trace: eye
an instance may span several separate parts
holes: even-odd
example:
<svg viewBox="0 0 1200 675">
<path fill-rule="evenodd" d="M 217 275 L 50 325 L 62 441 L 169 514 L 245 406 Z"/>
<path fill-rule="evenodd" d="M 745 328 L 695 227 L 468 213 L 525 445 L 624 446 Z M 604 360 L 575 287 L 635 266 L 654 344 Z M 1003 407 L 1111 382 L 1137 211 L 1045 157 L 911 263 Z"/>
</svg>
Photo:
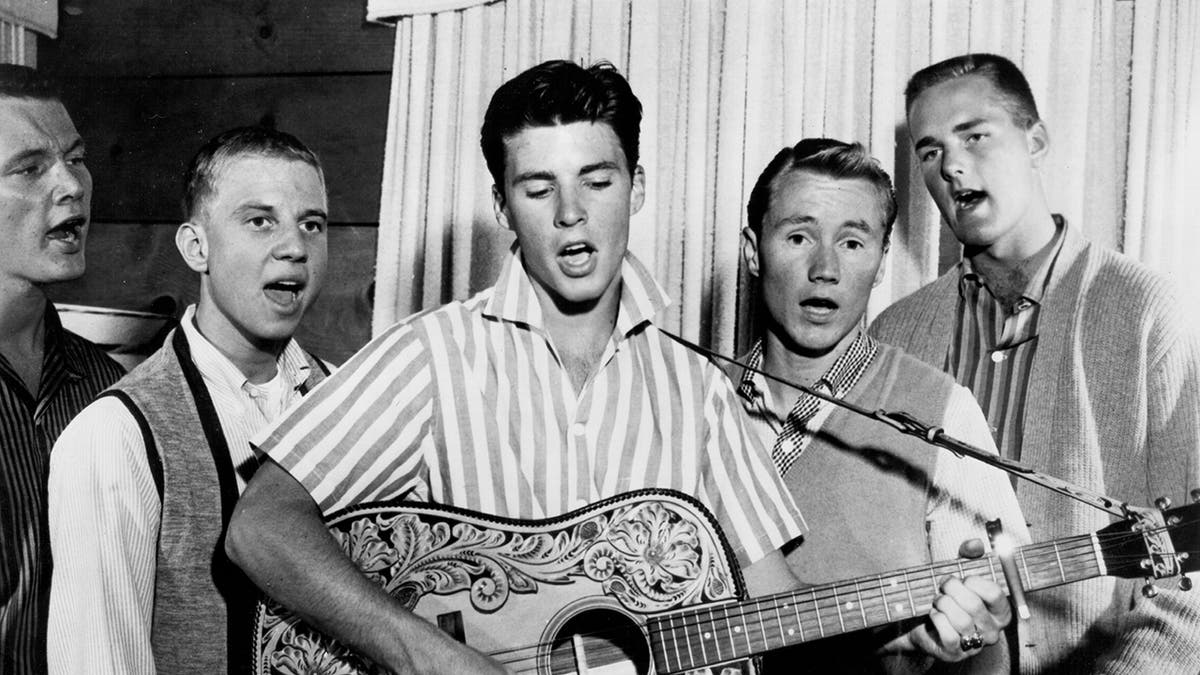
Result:
<svg viewBox="0 0 1200 675">
<path fill-rule="evenodd" d="M 542 199 L 548 197 L 551 192 L 550 188 L 535 188 L 533 189 L 527 189 L 525 192 L 526 197 L 532 199 Z"/>
<path fill-rule="evenodd" d="M 300 227 L 303 231 L 314 234 L 324 231 L 325 227 L 324 221 L 316 220 L 308 220 L 300 223 Z"/>
<path fill-rule="evenodd" d="M 248 224 L 257 229 L 265 228 L 271 225 L 272 221 L 266 216 L 255 216 L 247 220 Z"/>
<path fill-rule="evenodd" d="M 936 158 L 940 152 L 940 150 L 936 148 L 928 148 L 919 152 L 918 155 L 919 161 L 923 163 L 928 163 Z"/>
<path fill-rule="evenodd" d="M 596 180 L 587 181 L 587 186 L 594 190 L 602 190 L 607 188 L 612 185 L 612 181 L 609 179 L 600 179 Z"/>
<path fill-rule="evenodd" d="M 35 176 L 41 173 L 42 168 L 40 164 L 33 164 L 16 168 L 12 172 L 13 175 L 26 176 Z"/>
<path fill-rule="evenodd" d="M 85 164 L 86 156 L 83 154 L 79 154 L 74 156 L 69 157 L 66 159 L 67 163 L 73 166 L 79 166 Z"/>
<path fill-rule="evenodd" d="M 809 241 L 807 235 L 801 232 L 792 232 L 787 235 L 785 239 L 788 243 L 795 245 L 802 245 Z"/>
<path fill-rule="evenodd" d="M 986 134 L 978 132 L 967 135 L 966 140 L 966 144 L 974 144 L 985 138 Z"/>
<path fill-rule="evenodd" d="M 856 239 L 847 239 L 842 242 L 842 245 L 846 248 L 850 250 L 857 250 L 861 249 L 865 247 L 865 243 L 860 240 Z"/>
</svg>

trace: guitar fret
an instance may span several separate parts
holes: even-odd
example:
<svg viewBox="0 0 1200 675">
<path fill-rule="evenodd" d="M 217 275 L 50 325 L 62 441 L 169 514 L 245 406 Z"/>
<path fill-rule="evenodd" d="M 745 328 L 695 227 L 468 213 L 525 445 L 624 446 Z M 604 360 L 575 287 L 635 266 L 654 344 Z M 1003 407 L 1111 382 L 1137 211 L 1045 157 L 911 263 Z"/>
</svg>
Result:
<svg viewBox="0 0 1200 675">
<path fill-rule="evenodd" d="M 883 606 L 885 613 L 886 622 L 891 624 L 892 620 L 889 606 L 890 602 L 885 589 L 882 576 L 878 576 L 877 580 L 879 587 Z"/>
<path fill-rule="evenodd" d="M 677 666 L 683 666 L 678 647 L 678 641 L 674 627 L 675 616 L 673 615 L 669 618 L 671 630 L 668 632 L 671 636 L 671 643 L 675 656 Z M 665 646 L 664 648 L 664 654 L 666 654 Z"/>
<path fill-rule="evenodd" d="M 1024 549 L 1020 548 L 1018 551 L 1025 574 L 1024 585 L 1027 586 L 1032 586 L 1036 583 L 1029 571 Z"/>
<path fill-rule="evenodd" d="M 902 573 L 904 577 L 904 584 L 909 601 L 909 613 L 914 616 L 919 612 L 912 594 L 912 588 L 908 578 L 908 573 L 905 571 Z"/>
<path fill-rule="evenodd" d="M 776 616 L 776 622 L 779 633 L 781 644 L 786 644 L 786 639 L 782 619 L 778 602 L 774 602 L 773 605 Z"/>
<path fill-rule="evenodd" d="M 756 610 L 755 615 L 762 637 L 764 648 L 765 649 L 769 647 L 770 643 L 765 630 L 765 622 L 762 617 L 763 617 L 762 606 L 760 600 L 755 600 L 755 608 Z"/>
<path fill-rule="evenodd" d="M 798 603 L 793 602 L 792 606 L 794 615 L 795 615 L 797 628 L 800 633 L 801 641 L 805 640 L 803 625 L 799 613 L 799 608 Z M 818 616 L 818 624 L 819 622 L 819 614 Z"/>
<path fill-rule="evenodd" d="M 1059 547 L 1057 542 L 1051 542 L 1053 546 L 1056 562 L 1059 569 L 1059 573 L 1062 581 L 1066 582 L 1067 578 L 1061 557 Z"/>
<path fill-rule="evenodd" d="M 863 622 L 863 627 L 867 627 L 869 624 L 865 610 L 864 603 L 861 593 L 859 583 L 856 579 L 854 582 L 855 586 L 855 592 Z"/>
<path fill-rule="evenodd" d="M 704 658 L 704 662 L 707 663 L 708 661 L 707 648 L 705 643 L 706 639 L 703 630 L 700 630 L 697 634 L 702 657 Z M 699 621 L 696 622 L 698 627 L 703 624 Z M 694 657 L 691 662 L 695 663 Z"/>
<path fill-rule="evenodd" d="M 815 590 L 809 592 L 812 594 L 818 629 L 820 636 L 824 638 L 825 634 L 821 617 L 821 610 L 817 598 Z"/>
<path fill-rule="evenodd" d="M 838 596 L 836 587 L 833 588 L 834 605 L 836 609 L 840 628 L 842 633 L 846 632 L 844 620 L 842 613 L 841 602 Z"/>
<path fill-rule="evenodd" d="M 722 653 L 720 639 L 718 635 L 717 625 L 715 616 L 710 611 L 712 626 L 712 630 L 711 634 L 713 639 L 713 643 L 717 653 L 718 660 L 724 660 Z"/>
</svg>

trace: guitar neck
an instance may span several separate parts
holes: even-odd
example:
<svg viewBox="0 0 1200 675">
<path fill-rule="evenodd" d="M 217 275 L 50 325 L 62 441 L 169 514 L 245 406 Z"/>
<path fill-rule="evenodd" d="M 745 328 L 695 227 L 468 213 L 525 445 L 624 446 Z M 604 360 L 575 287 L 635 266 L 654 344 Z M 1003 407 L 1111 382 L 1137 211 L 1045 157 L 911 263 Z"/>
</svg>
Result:
<svg viewBox="0 0 1200 675">
<path fill-rule="evenodd" d="M 992 556 L 950 561 L 844 581 L 746 601 L 675 612 L 654 617 L 647 623 L 659 672 L 687 671 L 784 647 L 928 614 L 940 584 L 947 575 L 989 577 L 1008 592 L 999 560 Z M 1021 547 L 1015 553 L 1015 560 L 1024 590 L 1033 591 L 1106 575 L 1098 540 L 1093 534 Z"/>
</svg>

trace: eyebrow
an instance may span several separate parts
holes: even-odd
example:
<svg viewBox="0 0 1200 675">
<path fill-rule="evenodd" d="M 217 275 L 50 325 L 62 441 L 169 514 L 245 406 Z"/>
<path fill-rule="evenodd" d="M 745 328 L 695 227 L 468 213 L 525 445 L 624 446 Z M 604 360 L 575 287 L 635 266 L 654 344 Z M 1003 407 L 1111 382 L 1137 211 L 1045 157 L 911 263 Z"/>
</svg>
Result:
<svg viewBox="0 0 1200 675">
<path fill-rule="evenodd" d="M 974 118 L 960 123 L 954 126 L 951 131 L 956 134 L 970 129 L 976 126 L 988 122 L 983 118 Z M 914 147 L 918 150 L 925 146 L 937 143 L 932 136 L 925 136 L 915 143 Z"/>
<path fill-rule="evenodd" d="M 555 179 L 554 174 L 548 171 L 536 170 L 538 171 L 531 171 L 518 174 L 513 178 L 513 183 L 518 184 L 527 181 L 540 180 L 551 181 Z"/>
<path fill-rule="evenodd" d="M 597 171 L 607 170 L 614 171 L 621 169 L 615 161 L 607 160 L 584 166 L 580 170 L 578 175 L 583 175 Z"/>
<path fill-rule="evenodd" d="M 845 227 L 863 232 L 867 234 L 871 234 L 872 230 L 869 224 L 862 220 L 849 220 L 842 223 L 841 227 Z"/>
</svg>

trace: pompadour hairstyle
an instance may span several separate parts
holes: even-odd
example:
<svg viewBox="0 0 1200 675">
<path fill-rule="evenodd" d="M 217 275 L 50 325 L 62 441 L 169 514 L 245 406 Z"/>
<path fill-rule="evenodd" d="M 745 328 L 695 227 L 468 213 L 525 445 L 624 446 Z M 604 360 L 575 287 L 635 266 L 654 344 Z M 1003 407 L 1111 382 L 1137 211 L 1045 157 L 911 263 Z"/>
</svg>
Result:
<svg viewBox="0 0 1200 675">
<path fill-rule="evenodd" d="M 193 158 L 185 172 L 183 206 L 184 218 L 190 220 L 197 216 L 205 201 L 213 193 L 217 175 L 228 161 L 239 156 L 252 155 L 301 161 L 315 168 L 323 178 L 323 170 L 317 155 L 298 139 L 290 134 L 265 127 L 251 126 L 237 128 L 224 132 L 205 143 Z"/>
<path fill-rule="evenodd" d="M 621 144 L 630 173 L 637 167 L 639 155 L 639 137 L 642 107 L 625 78 L 609 62 L 601 61 L 587 68 L 566 60 L 545 61 L 519 74 L 499 87 L 493 95 L 485 114 L 481 132 L 481 147 L 488 168 L 498 189 L 503 189 L 505 161 L 504 141 L 528 127 L 542 127 L 579 122 L 604 123 L 612 128 Z"/>
<path fill-rule="evenodd" d="M 773 181 L 786 171 L 803 170 L 837 179 L 860 179 L 868 181 L 874 189 L 884 218 L 883 222 L 884 232 L 883 243 L 886 251 L 897 214 L 897 204 L 891 179 L 878 162 L 858 143 L 848 143 L 832 139 L 820 138 L 801 139 L 795 146 L 782 149 L 771 161 L 758 178 L 751 192 L 747 207 L 748 225 L 755 234 L 761 234 L 764 218 L 769 209 Z"/>
<path fill-rule="evenodd" d="M 1008 59 L 998 55 L 986 53 L 973 53 L 950 58 L 919 70 L 908 81 L 905 92 L 906 111 L 910 110 L 917 97 L 926 90 L 941 83 L 969 75 L 979 75 L 989 80 L 1001 96 L 1005 107 L 1018 127 L 1028 129 L 1041 120 L 1028 82 L 1019 68 Z"/>
<path fill-rule="evenodd" d="M 26 66 L 11 64 L 0 64 L 0 97 L 4 97 L 53 101 L 61 102 L 61 91 L 57 82 Z"/>
</svg>

